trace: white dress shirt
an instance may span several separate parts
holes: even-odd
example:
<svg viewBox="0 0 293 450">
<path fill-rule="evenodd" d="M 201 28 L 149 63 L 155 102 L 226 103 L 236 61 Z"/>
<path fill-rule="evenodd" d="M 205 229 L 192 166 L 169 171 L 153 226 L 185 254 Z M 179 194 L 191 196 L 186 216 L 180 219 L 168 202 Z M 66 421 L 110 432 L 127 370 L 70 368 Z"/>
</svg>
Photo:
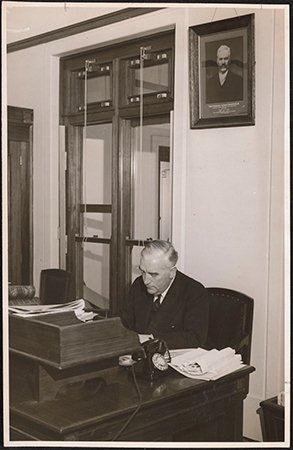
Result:
<svg viewBox="0 0 293 450">
<path fill-rule="evenodd" d="M 173 282 L 175 278 L 175 276 L 171 281 L 168 287 L 160 294 L 161 296 L 160 301 L 160 305 L 161 305 L 165 297 Z M 159 295 L 155 295 L 157 296 L 154 296 L 153 301 L 154 302 L 156 301 Z"/>
</svg>

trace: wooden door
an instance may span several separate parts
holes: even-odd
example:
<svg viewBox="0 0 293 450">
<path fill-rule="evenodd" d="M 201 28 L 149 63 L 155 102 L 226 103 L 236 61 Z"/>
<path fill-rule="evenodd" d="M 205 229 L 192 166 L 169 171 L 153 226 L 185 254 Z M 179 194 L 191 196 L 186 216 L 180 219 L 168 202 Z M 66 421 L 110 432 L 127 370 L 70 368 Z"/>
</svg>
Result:
<svg viewBox="0 0 293 450">
<path fill-rule="evenodd" d="M 13 284 L 28 284 L 32 283 L 32 134 L 33 112 L 27 109 L 12 107 L 8 107 L 8 266 L 9 281 Z"/>
<path fill-rule="evenodd" d="M 146 237 L 158 237 L 158 209 L 158 197 L 150 206 L 151 214 L 133 206 L 139 206 L 138 197 L 143 197 L 142 191 L 155 195 L 151 185 L 157 186 L 157 153 L 159 145 L 170 146 L 170 113 L 173 109 L 174 30 L 93 50 L 81 54 L 62 58 L 60 70 L 61 102 L 61 125 L 65 125 L 67 162 L 66 177 L 66 226 L 67 244 L 66 269 L 72 273 L 75 282 L 73 296 L 86 299 L 100 307 L 109 307 L 111 315 L 118 315 L 132 278 L 135 255 L 139 253 Z M 147 153 L 151 151 L 151 160 L 154 175 L 146 189 L 139 189 L 139 177 L 134 169 L 138 168 L 141 108 L 143 113 L 143 125 L 151 124 L 160 126 L 158 132 L 144 128 L 149 148 L 144 151 L 143 158 L 147 164 Z M 147 232 L 138 228 L 143 218 L 150 225 Z M 140 103 L 140 92 L 143 98 L 142 109 Z M 142 78 L 140 68 L 145 68 Z M 144 53 L 144 64 L 140 61 Z"/>
</svg>

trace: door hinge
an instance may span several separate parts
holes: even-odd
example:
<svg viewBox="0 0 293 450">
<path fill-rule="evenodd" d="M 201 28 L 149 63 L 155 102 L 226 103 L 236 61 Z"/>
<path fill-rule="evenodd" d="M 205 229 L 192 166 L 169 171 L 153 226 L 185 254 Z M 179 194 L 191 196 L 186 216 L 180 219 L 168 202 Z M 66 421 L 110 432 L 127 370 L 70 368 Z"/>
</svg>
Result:
<svg viewBox="0 0 293 450">
<path fill-rule="evenodd" d="M 22 166 L 23 164 L 22 155 L 20 155 L 19 158 L 19 165 Z"/>
</svg>

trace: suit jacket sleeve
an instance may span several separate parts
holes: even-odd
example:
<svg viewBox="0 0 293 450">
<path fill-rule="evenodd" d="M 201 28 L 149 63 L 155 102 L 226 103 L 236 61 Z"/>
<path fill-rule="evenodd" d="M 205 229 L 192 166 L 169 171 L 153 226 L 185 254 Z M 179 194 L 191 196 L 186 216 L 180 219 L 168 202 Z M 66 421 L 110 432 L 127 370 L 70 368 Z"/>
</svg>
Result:
<svg viewBox="0 0 293 450">
<path fill-rule="evenodd" d="M 120 316 L 123 324 L 125 327 L 138 332 L 136 325 L 135 314 L 135 300 L 137 293 L 137 281 L 135 281 L 131 286 L 127 297 L 124 303 L 123 304 Z"/>
</svg>

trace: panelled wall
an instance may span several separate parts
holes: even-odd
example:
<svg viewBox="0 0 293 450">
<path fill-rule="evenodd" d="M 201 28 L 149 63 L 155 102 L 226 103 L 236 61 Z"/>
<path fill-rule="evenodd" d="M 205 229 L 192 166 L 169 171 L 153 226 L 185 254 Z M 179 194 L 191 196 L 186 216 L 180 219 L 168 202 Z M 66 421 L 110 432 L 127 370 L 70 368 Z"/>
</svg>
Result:
<svg viewBox="0 0 293 450">
<path fill-rule="evenodd" d="M 251 378 L 250 393 L 245 405 L 244 435 L 253 439 L 261 439 L 259 420 L 256 410 L 260 401 L 278 393 L 284 386 L 284 371 L 283 314 L 284 310 L 283 275 L 283 190 L 285 85 L 284 81 L 285 49 L 284 36 L 285 18 L 283 9 L 259 8 L 236 9 L 238 15 L 255 13 L 256 76 L 256 125 L 249 127 L 221 128 L 202 130 L 191 130 L 189 124 L 188 55 L 188 26 L 236 16 L 234 8 L 223 7 L 211 8 L 200 5 L 193 8 L 169 8 L 60 40 L 8 54 L 8 104 L 34 109 L 34 283 L 38 288 L 40 269 L 58 266 L 58 172 L 59 56 L 77 51 L 172 27 L 176 27 L 174 128 L 173 137 L 174 148 L 173 163 L 174 172 L 173 189 L 173 241 L 180 254 L 179 268 L 208 286 L 221 286 L 242 291 L 255 299 L 254 329 L 252 347 L 252 363 L 257 369 Z M 92 16 L 100 14 L 97 9 Z"/>
</svg>

